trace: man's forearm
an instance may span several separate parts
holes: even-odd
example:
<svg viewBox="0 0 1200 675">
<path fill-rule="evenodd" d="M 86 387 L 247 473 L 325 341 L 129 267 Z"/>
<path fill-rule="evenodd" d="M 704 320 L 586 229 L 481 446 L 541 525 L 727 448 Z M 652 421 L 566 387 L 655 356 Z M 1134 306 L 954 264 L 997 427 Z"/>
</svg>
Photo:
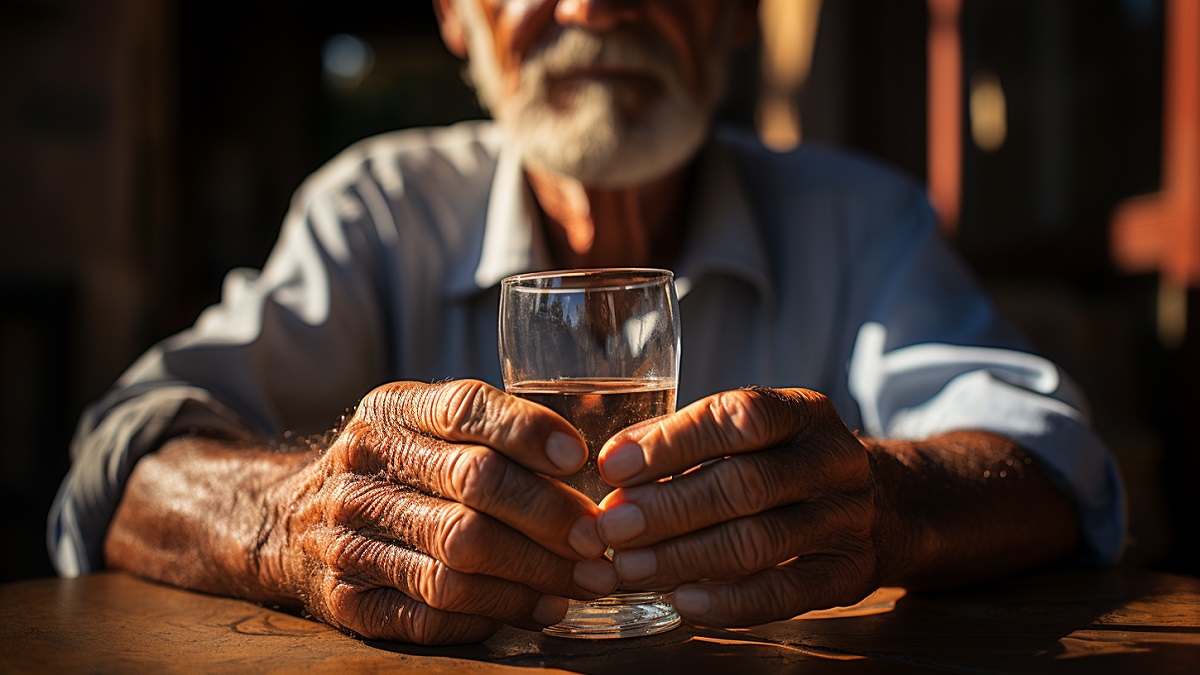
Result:
<svg viewBox="0 0 1200 675">
<path fill-rule="evenodd" d="M 268 540 L 276 522 L 287 514 L 275 513 L 265 496 L 312 459 L 310 454 L 274 452 L 242 443 L 201 437 L 181 437 L 170 441 L 158 451 L 140 460 L 130 477 L 105 539 L 105 564 L 157 580 L 192 589 L 272 603 L 297 604 L 282 586 L 283 570 L 278 568 L 279 557 L 271 554 L 281 543 Z"/>
<path fill-rule="evenodd" d="M 920 441 L 869 442 L 876 476 L 880 514 L 879 537 L 893 559 L 880 561 L 885 571 L 884 583 L 930 589 L 951 587 L 995 578 L 1068 556 L 1080 545 L 1080 532 L 1076 508 L 1027 453 L 1010 440 L 987 432 L 952 432 Z"/>
</svg>

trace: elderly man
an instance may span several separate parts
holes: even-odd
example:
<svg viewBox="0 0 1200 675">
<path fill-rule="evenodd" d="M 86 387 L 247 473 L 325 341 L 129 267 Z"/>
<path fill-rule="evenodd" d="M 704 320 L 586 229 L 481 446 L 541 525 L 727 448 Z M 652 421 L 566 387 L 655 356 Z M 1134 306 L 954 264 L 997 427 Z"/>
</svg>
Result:
<svg viewBox="0 0 1200 675">
<path fill-rule="evenodd" d="M 352 634 L 421 644 L 485 640 L 503 622 L 532 630 L 560 620 L 569 598 L 596 598 L 617 588 L 673 589 L 680 615 L 700 626 L 749 625 L 859 600 L 882 583 L 928 588 L 985 580 L 1058 559 L 1111 560 L 1123 542 L 1122 496 L 1115 466 L 1059 369 L 1026 351 L 940 241 L 920 190 L 884 170 L 821 150 L 769 153 L 744 131 L 712 128 L 730 50 L 753 38 L 756 3 L 742 0 L 438 0 L 435 5 L 446 44 L 465 58 L 481 99 L 497 120 L 397 133 L 359 143 L 312 177 L 298 193 L 276 248 L 261 273 L 231 272 L 220 304 L 206 311 L 192 328 L 151 349 L 83 419 L 73 448 L 74 464 L 51 514 L 51 546 L 61 573 L 76 574 L 108 565 L 181 586 L 304 610 Z M 603 477 L 618 489 L 600 507 L 549 477 L 571 474 L 585 462 L 586 450 L 574 428 L 552 412 L 497 390 L 497 281 L 508 274 L 545 268 L 617 266 L 667 266 L 677 271 L 683 322 L 682 411 L 618 433 L 598 456 Z M 348 408 L 354 411 L 332 432 L 316 436 Z"/>
</svg>

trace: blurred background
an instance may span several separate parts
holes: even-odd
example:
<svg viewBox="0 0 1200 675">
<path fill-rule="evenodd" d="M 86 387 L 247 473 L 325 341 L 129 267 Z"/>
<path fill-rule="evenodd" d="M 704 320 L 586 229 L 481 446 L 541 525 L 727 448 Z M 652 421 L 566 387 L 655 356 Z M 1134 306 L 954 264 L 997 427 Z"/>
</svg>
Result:
<svg viewBox="0 0 1200 675">
<path fill-rule="evenodd" d="M 1200 491 L 1200 447 L 1189 424 L 1200 415 L 1195 383 L 1200 372 L 1200 135 L 1200 0 L 761 0 L 766 21 L 759 45 L 739 58 L 736 85 L 722 116 L 756 128 L 775 147 L 823 143 L 874 155 L 927 185 L 947 232 L 1006 311 L 1040 348 L 1081 382 L 1093 400 L 1095 421 L 1118 455 L 1129 489 L 1132 536 L 1126 564 L 1200 575 L 1193 520 Z M 233 266 L 261 266 L 298 182 L 347 144 L 385 130 L 480 117 L 457 62 L 440 43 L 429 1 L 311 0 L 5 0 L 0 3 L 0 425 L 1 582 L 52 573 L 44 546 L 44 515 L 68 464 L 67 445 L 79 413 L 149 344 L 190 324 L 202 307 L 216 300 L 222 275 Z"/>
</svg>

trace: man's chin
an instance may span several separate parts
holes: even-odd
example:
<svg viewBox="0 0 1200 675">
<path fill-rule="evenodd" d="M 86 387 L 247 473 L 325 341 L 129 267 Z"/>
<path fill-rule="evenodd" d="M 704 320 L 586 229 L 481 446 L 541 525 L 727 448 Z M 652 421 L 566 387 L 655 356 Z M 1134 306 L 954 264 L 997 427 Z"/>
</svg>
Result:
<svg viewBox="0 0 1200 675">
<path fill-rule="evenodd" d="M 678 120 L 670 125 L 663 123 L 635 127 L 621 126 L 610 119 L 560 126 L 549 124 L 534 124 L 521 129 L 505 128 L 520 149 L 526 166 L 532 170 L 551 173 L 573 179 L 590 186 L 609 188 L 629 187 L 656 179 L 682 167 L 696 154 L 707 134 L 707 127 L 694 120 Z"/>
<path fill-rule="evenodd" d="M 642 73 L 630 71 L 601 71 L 576 73 L 547 83 L 546 98 L 557 112 L 568 115 L 577 110 L 598 103 L 626 119 L 638 119 L 644 117 L 664 102 L 665 88 L 661 80 Z"/>
</svg>

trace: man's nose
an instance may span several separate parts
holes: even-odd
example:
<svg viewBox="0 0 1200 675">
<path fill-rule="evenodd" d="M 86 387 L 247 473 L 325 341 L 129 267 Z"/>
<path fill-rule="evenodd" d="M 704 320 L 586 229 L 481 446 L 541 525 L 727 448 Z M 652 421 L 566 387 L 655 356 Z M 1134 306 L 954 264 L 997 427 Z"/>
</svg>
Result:
<svg viewBox="0 0 1200 675">
<path fill-rule="evenodd" d="M 600 32 L 611 30 L 623 23 L 630 22 L 638 18 L 642 10 L 643 0 L 558 0 L 555 10 L 555 21 L 563 26 L 574 25 L 591 31 Z"/>
</svg>

